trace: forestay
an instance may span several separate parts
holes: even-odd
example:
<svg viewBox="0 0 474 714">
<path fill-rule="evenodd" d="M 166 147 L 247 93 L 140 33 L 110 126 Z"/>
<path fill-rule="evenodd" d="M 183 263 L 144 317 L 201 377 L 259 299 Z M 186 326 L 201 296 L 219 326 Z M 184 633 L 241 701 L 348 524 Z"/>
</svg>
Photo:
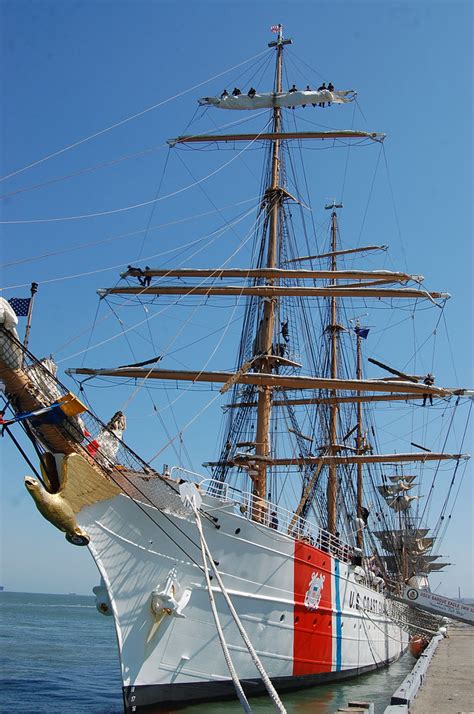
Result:
<svg viewBox="0 0 474 714">
<path fill-rule="evenodd" d="M 246 94 L 209 97 L 198 98 L 199 105 L 214 106 L 221 109 L 246 110 L 272 108 L 278 107 L 283 108 L 288 108 L 310 104 L 316 105 L 333 103 L 338 104 L 348 103 L 354 100 L 357 93 L 353 90 L 339 90 L 331 91 L 327 90 L 315 91 L 299 91 L 275 93 L 256 93 L 252 98 Z"/>
</svg>

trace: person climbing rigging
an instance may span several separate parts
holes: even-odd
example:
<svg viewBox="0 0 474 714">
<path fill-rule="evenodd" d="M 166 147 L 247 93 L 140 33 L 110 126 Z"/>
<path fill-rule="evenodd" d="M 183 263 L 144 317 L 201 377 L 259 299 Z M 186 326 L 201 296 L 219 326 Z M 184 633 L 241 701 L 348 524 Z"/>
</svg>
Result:
<svg viewBox="0 0 474 714">
<path fill-rule="evenodd" d="M 288 91 L 288 93 L 294 93 L 298 91 L 298 90 L 295 84 L 293 84 L 291 88 Z M 295 110 L 295 106 L 291 106 L 291 109 Z"/>
<path fill-rule="evenodd" d="M 128 264 L 127 268 L 127 272 L 131 275 L 129 276 L 136 277 L 141 286 L 143 284 L 142 269 Z"/>
<path fill-rule="evenodd" d="M 234 88 L 232 94 L 232 96 L 237 96 L 241 95 L 241 90 L 239 88 L 235 87 Z"/>
<path fill-rule="evenodd" d="M 306 91 L 311 91 L 310 88 L 309 84 L 308 86 L 307 84 L 305 92 Z M 306 104 L 303 104 L 302 107 L 305 108 Z"/>
<path fill-rule="evenodd" d="M 285 321 L 281 323 L 281 334 L 284 340 L 288 343 L 289 339 L 289 321 L 287 318 Z"/>
<path fill-rule="evenodd" d="M 334 90 L 334 86 L 331 81 L 330 83 L 329 81 L 328 88 L 327 86 L 328 91 L 333 92 Z M 331 106 L 331 102 L 328 102 L 328 107 Z"/>
<path fill-rule="evenodd" d="M 256 94 L 256 92 L 255 88 L 251 87 L 249 90 L 248 95 L 250 98 L 254 98 Z"/>
<path fill-rule="evenodd" d="M 323 91 L 327 90 L 327 88 L 325 82 L 323 82 L 323 83 L 320 87 L 319 86 L 317 91 Z M 321 103 L 320 103 L 317 105 L 324 108 L 325 107 L 325 103 L 323 102 Z"/>
<path fill-rule="evenodd" d="M 149 287 L 151 283 L 151 276 L 149 275 L 142 275 L 142 277 L 138 277 L 138 279 L 140 283 L 143 287 Z M 150 266 L 145 266 L 145 271 L 149 271 L 150 270 Z"/>
<path fill-rule="evenodd" d="M 221 95 L 221 99 L 225 98 L 229 96 L 227 91 L 225 88 Z"/>
<path fill-rule="evenodd" d="M 425 377 L 423 381 L 424 384 L 428 386 L 432 386 L 433 385 L 435 381 L 435 376 L 430 373 L 428 373 Z M 430 393 L 428 394 L 424 394 L 423 397 L 423 406 L 426 406 L 427 399 L 429 399 L 430 403 L 430 405 L 433 405 L 433 401 L 432 394 Z"/>
</svg>

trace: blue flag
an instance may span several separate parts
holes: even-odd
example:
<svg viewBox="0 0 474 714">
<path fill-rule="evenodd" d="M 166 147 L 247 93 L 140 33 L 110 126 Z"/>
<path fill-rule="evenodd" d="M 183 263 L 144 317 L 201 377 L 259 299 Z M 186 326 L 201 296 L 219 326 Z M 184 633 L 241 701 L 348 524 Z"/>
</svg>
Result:
<svg viewBox="0 0 474 714">
<path fill-rule="evenodd" d="M 12 298 L 8 300 L 15 313 L 19 317 L 27 317 L 31 300 L 31 298 Z"/>
<path fill-rule="evenodd" d="M 368 333 L 369 335 L 370 328 L 361 328 L 360 326 L 356 326 L 354 329 L 355 333 L 359 336 L 364 339 L 367 339 Z"/>
</svg>

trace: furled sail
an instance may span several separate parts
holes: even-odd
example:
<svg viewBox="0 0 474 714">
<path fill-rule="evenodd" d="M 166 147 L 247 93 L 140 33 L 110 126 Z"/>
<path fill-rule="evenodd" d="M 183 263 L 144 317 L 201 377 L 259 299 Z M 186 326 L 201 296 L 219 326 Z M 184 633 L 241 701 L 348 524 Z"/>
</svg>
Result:
<svg viewBox="0 0 474 714">
<path fill-rule="evenodd" d="M 404 493 L 399 495 L 391 496 L 386 496 L 388 506 L 396 512 L 404 511 L 410 508 L 412 501 L 416 500 L 420 497 L 416 496 L 409 496 Z"/>
<path fill-rule="evenodd" d="M 409 490 L 415 487 L 418 484 L 412 483 L 405 483 L 404 481 L 400 481 L 397 485 L 393 485 L 393 486 L 385 484 L 377 486 L 378 491 L 385 497 L 397 495 L 398 494 Z"/>
<path fill-rule="evenodd" d="M 221 109 L 244 110 L 260 109 L 280 107 L 289 108 L 296 106 L 316 105 L 333 103 L 338 104 L 348 103 L 354 100 L 357 93 L 353 90 L 319 90 L 300 91 L 273 93 L 257 93 L 251 97 L 246 94 L 217 96 L 199 98 L 198 103 L 203 106 L 214 106 Z"/>
<path fill-rule="evenodd" d="M 402 480 L 406 482 L 407 483 L 411 483 L 418 477 L 415 475 L 404 475 L 400 476 L 396 475 L 398 476 L 389 476 L 390 481 L 394 483 L 398 483 Z"/>
<path fill-rule="evenodd" d="M 435 540 L 433 539 L 427 539 L 426 536 L 429 531 L 428 529 L 421 529 L 419 528 L 415 530 L 396 530 L 386 529 L 379 531 L 375 531 L 374 534 L 381 543 L 382 547 L 389 552 L 396 553 L 401 551 L 402 547 L 406 547 L 412 549 L 414 543 L 420 540 Z"/>
<path fill-rule="evenodd" d="M 429 538 L 424 538 L 416 539 L 413 548 L 417 553 L 423 553 L 430 549 L 433 546 L 435 538 L 431 537 Z"/>
<path fill-rule="evenodd" d="M 449 566 L 453 564 L 444 562 L 442 563 L 427 563 L 426 566 L 426 572 L 439 571 L 443 570 L 444 568 Z"/>
</svg>

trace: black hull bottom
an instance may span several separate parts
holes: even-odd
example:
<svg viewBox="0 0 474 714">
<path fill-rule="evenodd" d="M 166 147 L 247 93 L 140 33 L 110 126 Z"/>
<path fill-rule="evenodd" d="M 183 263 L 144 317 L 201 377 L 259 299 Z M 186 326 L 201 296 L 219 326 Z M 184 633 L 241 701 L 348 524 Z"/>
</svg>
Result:
<svg viewBox="0 0 474 714">
<path fill-rule="evenodd" d="M 192 703 L 211 702 L 216 700 L 235 699 L 236 693 L 231 679 L 223 681 L 196 682 L 164 685 L 150 685 L 123 687 L 124 705 L 125 714 L 151 714 L 173 710 Z M 288 677 L 272 678 L 272 682 L 279 694 L 350 678 L 387 666 L 399 657 L 380 663 L 381 664 L 337 672 L 331 672 L 295 677 Z M 260 678 L 240 681 L 247 696 L 256 696 L 266 694 L 266 690 Z"/>
</svg>

